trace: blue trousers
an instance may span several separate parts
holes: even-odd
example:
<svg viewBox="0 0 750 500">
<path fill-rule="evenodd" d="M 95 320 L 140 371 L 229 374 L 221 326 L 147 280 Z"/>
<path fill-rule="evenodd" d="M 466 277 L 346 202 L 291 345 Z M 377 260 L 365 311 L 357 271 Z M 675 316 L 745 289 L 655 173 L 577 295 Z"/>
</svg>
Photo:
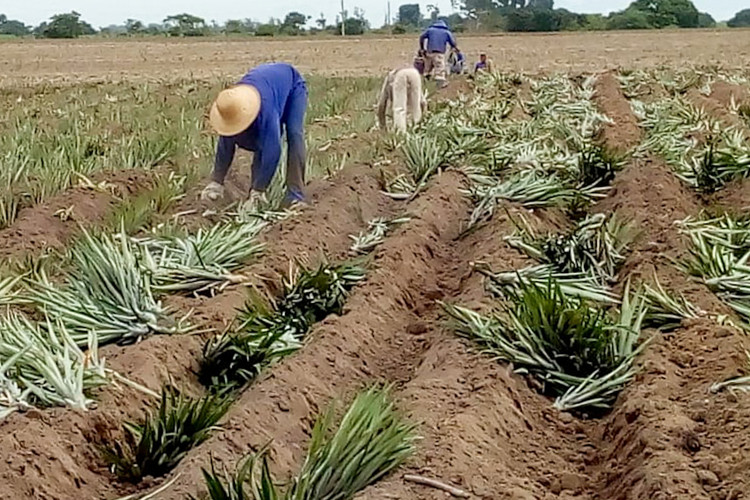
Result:
<svg viewBox="0 0 750 500">
<path fill-rule="evenodd" d="M 286 177 L 287 193 L 285 202 L 300 201 L 304 200 L 303 188 L 305 184 L 306 162 L 306 149 L 304 129 L 306 111 L 308 100 L 308 92 L 304 82 L 300 81 L 296 86 L 290 96 L 281 119 L 287 139 L 287 164 Z M 261 169 L 260 155 L 256 154 L 252 166 L 252 190 L 265 191 L 270 184 L 279 165 L 274 166 L 272 171 Z"/>
</svg>

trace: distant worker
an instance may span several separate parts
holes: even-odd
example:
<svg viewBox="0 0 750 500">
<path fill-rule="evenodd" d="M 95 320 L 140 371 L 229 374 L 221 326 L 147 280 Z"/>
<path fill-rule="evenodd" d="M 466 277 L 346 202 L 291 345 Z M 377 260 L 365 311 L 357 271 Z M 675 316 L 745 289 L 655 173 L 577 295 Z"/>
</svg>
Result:
<svg viewBox="0 0 750 500">
<path fill-rule="evenodd" d="M 390 107 L 392 112 L 394 127 L 398 132 L 405 133 L 409 124 L 415 124 L 420 123 L 426 103 L 422 89 L 422 81 L 420 71 L 415 68 L 406 68 L 391 71 L 386 77 L 381 90 L 378 108 L 378 120 L 381 131 L 387 130 L 387 121 L 388 108 Z"/>
<path fill-rule="evenodd" d="M 458 50 L 455 39 L 453 35 L 444 21 L 438 20 L 422 33 L 419 40 L 420 49 L 425 51 L 427 57 L 425 71 L 426 76 L 433 76 L 439 88 L 443 88 L 447 85 L 446 62 L 445 56 L 447 45 L 453 49 Z"/>
<path fill-rule="evenodd" d="M 448 62 L 451 74 L 455 74 L 459 75 L 464 73 L 465 65 L 465 56 L 461 51 L 457 50 L 451 50 L 449 55 Z"/>
<path fill-rule="evenodd" d="M 487 72 L 489 73 L 493 72 L 493 63 L 491 59 L 488 59 L 487 54 L 483 52 L 484 53 L 480 53 L 480 57 L 479 61 L 475 64 L 474 71 L 475 74 L 481 72 Z"/>
<path fill-rule="evenodd" d="M 265 200 L 265 193 L 277 170 L 282 151 L 282 133 L 286 131 L 286 139 L 288 148 L 286 178 L 287 192 L 282 206 L 287 207 L 295 203 L 304 201 L 303 187 L 305 182 L 306 154 L 304 126 L 308 95 L 305 80 L 295 68 L 286 63 L 263 64 L 251 70 L 235 85 L 219 93 L 211 108 L 209 117 L 212 128 L 219 134 L 212 180 L 202 192 L 202 199 L 215 200 L 224 196 L 224 182 L 237 148 L 254 152 L 251 174 L 251 187 L 248 204 L 250 209 L 254 209 Z"/>
</svg>

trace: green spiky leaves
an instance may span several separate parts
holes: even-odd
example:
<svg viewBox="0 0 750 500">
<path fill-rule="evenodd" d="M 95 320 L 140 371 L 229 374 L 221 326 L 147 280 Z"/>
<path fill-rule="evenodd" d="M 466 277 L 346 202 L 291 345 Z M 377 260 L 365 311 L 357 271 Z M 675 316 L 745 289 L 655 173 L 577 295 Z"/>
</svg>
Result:
<svg viewBox="0 0 750 500">
<path fill-rule="evenodd" d="M 196 399 L 189 398 L 166 388 L 162 393 L 160 404 L 155 413 L 149 413 L 141 424 L 125 424 L 125 441 L 116 443 L 104 451 L 105 458 L 110 464 L 114 473 L 126 480 L 137 482 L 145 476 L 160 477 L 174 468 L 193 447 L 205 441 L 229 408 L 232 400 L 222 395 L 211 395 Z"/>
<path fill-rule="evenodd" d="M 249 458 L 240 465 L 233 476 L 224 471 L 223 477 L 218 474 L 212 464 L 211 472 L 204 470 L 209 499 L 214 500 L 348 500 L 354 498 L 356 493 L 385 476 L 404 462 L 414 451 L 415 434 L 413 425 L 406 423 L 394 407 L 387 390 L 373 388 L 358 394 L 335 430 L 333 424 L 335 407 L 331 408 L 318 418 L 313 430 L 306 458 L 301 468 L 285 491 L 276 486 L 268 468 L 264 449 Z"/>
<path fill-rule="evenodd" d="M 633 375 L 633 361 L 639 349 L 640 330 L 646 309 L 642 299 L 631 302 L 627 290 L 618 316 L 614 317 L 591 301 L 567 295 L 555 280 L 549 278 L 546 283 L 520 282 L 517 289 L 507 291 L 511 303 L 502 311 L 487 317 L 460 306 L 445 306 L 457 333 L 478 342 L 486 352 L 513 364 L 517 371 L 530 374 L 541 383 L 544 392 L 557 398 L 555 405 L 564 410 L 608 408 Z"/>
<path fill-rule="evenodd" d="M 206 344 L 201 371 L 201 378 L 204 384 L 220 390 L 240 386 L 255 377 L 264 366 L 277 360 L 298 349 L 311 326 L 331 314 L 338 314 L 342 311 L 349 289 L 364 279 L 365 270 L 357 264 L 348 263 L 336 266 L 322 265 L 313 269 L 300 269 L 284 283 L 284 290 L 274 304 L 270 304 L 255 293 L 251 293 L 239 318 L 240 326 L 236 331 L 221 335 Z"/>
</svg>

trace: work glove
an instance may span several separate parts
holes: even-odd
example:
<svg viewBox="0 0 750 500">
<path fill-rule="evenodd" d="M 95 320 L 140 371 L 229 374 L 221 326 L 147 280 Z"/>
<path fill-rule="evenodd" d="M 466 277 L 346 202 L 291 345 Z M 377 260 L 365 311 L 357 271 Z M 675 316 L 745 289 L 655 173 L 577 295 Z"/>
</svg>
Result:
<svg viewBox="0 0 750 500">
<path fill-rule="evenodd" d="M 201 194 L 201 200 L 215 201 L 224 196 L 224 186 L 214 181 L 212 181 L 205 187 Z"/>
</svg>

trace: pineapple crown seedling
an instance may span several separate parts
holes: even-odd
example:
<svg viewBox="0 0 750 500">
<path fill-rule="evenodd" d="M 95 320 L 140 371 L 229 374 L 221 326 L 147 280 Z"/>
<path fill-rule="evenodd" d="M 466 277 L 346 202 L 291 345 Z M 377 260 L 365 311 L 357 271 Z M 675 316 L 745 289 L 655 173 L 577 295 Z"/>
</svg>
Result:
<svg viewBox="0 0 750 500">
<path fill-rule="evenodd" d="M 387 390 L 373 388 L 359 394 L 352 403 L 337 428 L 333 429 L 334 406 L 318 418 L 313 430 L 306 458 L 300 470 L 285 490 L 281 490 L 275 483 L 269 469 L 266 457 L 266 448 L 246 459 L 232 476 L 225 470 L 222 475 L 218 475 L 212 463 L 210 471 L 203 470 L 210 500 L 350 500 L 361 490 L 380 479 L 403 463 L 414 451 L 415 434 L 413 425 L 407 424 L 394 408 Z"/>
<path fill-rule="evenodd" d="M 256 241 L 257 236 L 266 225 L 264 221 L 257 219 L 253 221 L 239 224 L 234 222 L 218 224 L 207 229 L 200 229 L 194 234 L 157 238 L 149 238 L 139 241 L 148 251 L 146 263 L 153 278 L 153 290 L 163 293 L 213 293 L 230 284 L 245 281 L 245 277 L 231 274 L 250 260 L 260 255 L 264 248 L 263 244 Z"/>
<path fill-rule="evenodd" d="M 644 299 L 648 308 L 648 311 L 644 319 L 644 326 L 657 328 L 663 331 L 669 331 L 679 327 L 684 319 L 696 319 L 705 313 L 695 306 L 681 294 L 676 294 L 665 289 L 655 275 L 653 281 L 653 286 L 647 284 L 643 284 L 640 293 Z"/>
<path fill-rule="evenodd" d="M 93 234 L 84 230 L 82 237 L 69 251 L 70 267 L 66 274 L 66 285 L 59 286 L 51 282 L 44 273 L 28 282 L 26 295 L 39 310 L 62 322 L 78 345 L 87 345 L 90 331 L 96 332 L 100 344 L 111 342 L 133 342 L 150 333 L 179 333 L 186 330 L 185 326 L 172 320 L 161 305 L 153 296 L 151 276 L 143 268 L 144 253 L 123 233 L 116 237 L 103 234 Z"/>
<path fill-rule="evenodd" d="M 679 264 L 682 269 L 692 276 L 699 279 L 719 296 L 747 322 L 750 317 L 750 267 L 748 263 L 750 256 L 750 228 L 747 218 L 736 219 L 728 215 L 719 218 L 695 221 L 689 219 L 679 223 L 682 232 L 686 233 L 690 238 L 689 257 Z"/>
<path fill-rule="evenodd" d="M 511 303 L 502 312 L 494 313 L 487 317 L 460 306 L 444 305 L 456 332 L 479 343 L 485 351 L 498 358 L 512 363 L 518 372 L 531 374 L 542 384 L 544 392 L 556 397 L 555 406 L 563 410 L 602 410 L 610 407 L 617 395 L 634 375 L 633 361 L 639 351 L 638 340 L 646 309 L 642 298 L 632 302 L 626 289 L 618 317 L 614 318 L 588 300 L 567 295 L 554 279 L 548 278 L 545 284 L 527 283 L 521 282 L 516 289 L 505 291 Z"/>
<path fill-rule="evenodd" d="M 255 292 L 251 292 L 243 310 L 238 317 L 239 326 L 236 331 L 223 334 L 207 343 L 205 348 L 200 377 L 205 384 L 218 389 L 235 387 L 241 385 L 255 377 L 265 365 L 277 360 L 298 349 L 311 326 L 331 314 L 341 314 L 349 289 L 364 279 L 365 269 L 357 263 L 347 263 L 335 266 L 323 264 L 314 269 L 299 268 L 284 283 L 280 297 L 270 305 Z"/>
<path fill-rule="evenodd" d="M 354 241 L 350 249 L 350 253 L 354 255 L 360 255 L 369 253 L 384 241 L 387 234 L 394 228 L 399 225 L 409 221 L 411 218 L 407 216 L 404 216 L 392 219 L 387 219 L 380 217 L 373 219 L 368 222 L 368 230 L 361 232 L 357 235 L 348 236 Z M 2 299 L 1 292 L 2 288 L 0 286 L 0 302 Z"/>
<path fill-rule="evenodd" d="M 137 482 L 146 476 L 161 477 L 176 466 L 193 447 L 206 440 L 230 407 L 232 400 L 224 395 L 210 395 L 195 399 L 189 398 L 177 393 L 172 389 L 168 388 L 163 390 L 159 406 L 155 413 L 149 413 L 142 424 L 125 424 L 125 439 L 104 450 L 104 457 L 118 476 L 129 481 Z"/>
<path fill-rule="evenodd" d="M 47 319 L 42 323 L 34 323 L 19 313 L 11 312 L 0 318 L 0 406 L 6 408 L 2 413 L 6 414 L 16 409 L 23 409 L 33 406 L 64 406 L 85 411 L 92 403 L 91 394 L 92 390 L 108 383 L 103 360 L 99 359 L 96 337 L 90 333 L 86 354 L 80 349 L 62 323 Z"/>
<path fill-rule="evenodd" d="M 600 276 L 604 282 L 614 280 L 620 266 L 625 260 L 625 255 L 636 234 L 632 226 L 625 223 L 615 215 L 596 214 L 587 217 L 578 223 L 574 229 L 567 233 L 557 234 L 537 235 L 531 226 L 522 218 L 518 228 L 518 234 L 507 238 L 510 245 L 521 250 L 541 263 L 551 265 L 557 271 L 563 273 L 589 273 Z"/>
</svg>

